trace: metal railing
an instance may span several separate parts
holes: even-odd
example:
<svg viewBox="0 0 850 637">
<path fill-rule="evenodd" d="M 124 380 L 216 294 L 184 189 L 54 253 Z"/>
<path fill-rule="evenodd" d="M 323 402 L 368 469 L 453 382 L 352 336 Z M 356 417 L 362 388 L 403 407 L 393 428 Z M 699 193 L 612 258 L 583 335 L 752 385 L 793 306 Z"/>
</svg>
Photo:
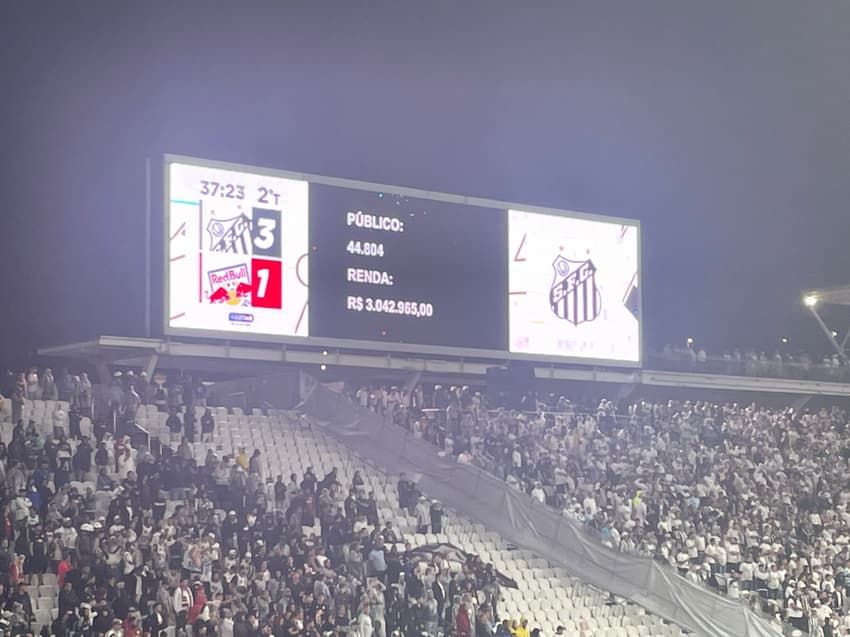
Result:
<svg viewBox="0 0 850 637">
<path fill-rule="evenodd" d="M 649 352 L 646 358 L 645 367 L 652 370 L 756 377 L 822 381 L 827 382 L 850 382 L 850 366 L 818 364 L 791 360 L 758 360 L 750 358 L 741 358 L 708 357 L 704 360 L 695 359 L 687 352 L 675 352 L 668 354 L 657 352 Z"/>
</svg>

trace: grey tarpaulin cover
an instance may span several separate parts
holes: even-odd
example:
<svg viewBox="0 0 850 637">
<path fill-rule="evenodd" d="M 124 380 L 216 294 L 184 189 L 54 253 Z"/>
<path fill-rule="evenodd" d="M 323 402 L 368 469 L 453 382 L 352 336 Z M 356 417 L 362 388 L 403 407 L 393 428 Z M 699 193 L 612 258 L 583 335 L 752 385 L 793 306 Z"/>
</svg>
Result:
<svg viewBox="0 0 850 637">
<path fill-rule="evenodd" d="M 351 450 L 390 474 L 415 473 L 421 476 L 418 482 L 422 492 L 484 525 L 519 546 L 532 551 L 567 570 L 583 581 L 626 598 L 698 634 L 707 636 L 754 637 L 782 635 L 764 620 L 738 602 L 722 597 L 688 581 L 650 559 L 622 553 L 607 548 L 583 531 L 580 525 L 549 508 L 535 503 L 527 496 L 510 488 L 496 477 L 476 467 L 459 463 L 452 457 L 440 457 L 431 445 L 416 439 L 403 429 L 324 386 L 308 375 L 301 374 L 302 410 Z"/>
</svg>

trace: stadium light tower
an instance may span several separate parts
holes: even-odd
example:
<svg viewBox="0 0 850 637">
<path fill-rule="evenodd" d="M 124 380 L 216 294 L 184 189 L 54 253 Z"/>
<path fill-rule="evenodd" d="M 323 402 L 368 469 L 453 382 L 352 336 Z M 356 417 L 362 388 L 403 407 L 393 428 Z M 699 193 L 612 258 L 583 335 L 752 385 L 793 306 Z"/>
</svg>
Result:
<svg viewBox="0 0 850 637">
<path fill-rule="evenodd" d="M 842 286 L 840 287 L 805 291 L 802 296 L 802 303 L 811 313 L 835 351 L 844 363 L 849 363 L 846 351 L 847 344 L 850 339 L 850 329 L 839 343 L 837 339 L 838 332 L 829 328 L 818 311 L 819 307 L 826 304 L 850 306 L 850 286 Z"/>
</svg>

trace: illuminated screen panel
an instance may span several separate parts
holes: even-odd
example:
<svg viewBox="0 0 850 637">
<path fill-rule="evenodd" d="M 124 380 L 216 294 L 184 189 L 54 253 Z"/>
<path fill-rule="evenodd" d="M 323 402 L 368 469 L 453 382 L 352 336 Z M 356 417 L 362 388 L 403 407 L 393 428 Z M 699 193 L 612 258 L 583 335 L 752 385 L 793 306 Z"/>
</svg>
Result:
<svg viewBox="0 0 850 637">
<path fill-rule="evenodd" d="M 509 245 L 508 263 L 509 277 L 509 352 L 514 353 L 636 363 L 640 361 L 641 346 L 639 315 L 639 228 L 634 225 L 510 209 L 508 213 Z"/>
<path fill-rule="evenodd" d="M 563 212 L 340 179 L 168 156 L 165 174 L 166 249 L 165 332 L 173 335 L 205 336 L 429 355 L 455 355 L 490 359 L 525 358 L 603 364 L 640 365 L 641 333 L 639 318 L 639 226 L 633 221 L 581 216 Z"/>
<path fill-rule="evenodd" d="M 167 166 L 168 288 L 168 328 L 279 336 L 306 336 L 308 332 L 307 254 L 308 250 L 308 182 L 248 172 L 170 162 Z"/>
<path fill-rule="evenodd" d="M 377 190 L 365 190 L 310 184 L 310 230 L 311 336 L 495 350 L 504 351 L 507 339 L 506 266 L 507 235 L 505 210 L 397 195 Z"/>
</svg>

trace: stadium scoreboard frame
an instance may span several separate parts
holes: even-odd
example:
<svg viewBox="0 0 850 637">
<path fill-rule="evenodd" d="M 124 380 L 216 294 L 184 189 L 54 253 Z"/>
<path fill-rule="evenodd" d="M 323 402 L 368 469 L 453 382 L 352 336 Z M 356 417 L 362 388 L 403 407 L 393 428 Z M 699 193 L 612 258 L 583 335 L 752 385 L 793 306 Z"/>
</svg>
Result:
<svg viewBox="0 0 850 637">
<path fill-rule="evenodd" d="M 432 356 L 634 367 L 643 365 L 643 345 L 640 222 L 634 220 L 182 156 L 164 156 L 164 334 L 169 335 Z"/>
</svg>

